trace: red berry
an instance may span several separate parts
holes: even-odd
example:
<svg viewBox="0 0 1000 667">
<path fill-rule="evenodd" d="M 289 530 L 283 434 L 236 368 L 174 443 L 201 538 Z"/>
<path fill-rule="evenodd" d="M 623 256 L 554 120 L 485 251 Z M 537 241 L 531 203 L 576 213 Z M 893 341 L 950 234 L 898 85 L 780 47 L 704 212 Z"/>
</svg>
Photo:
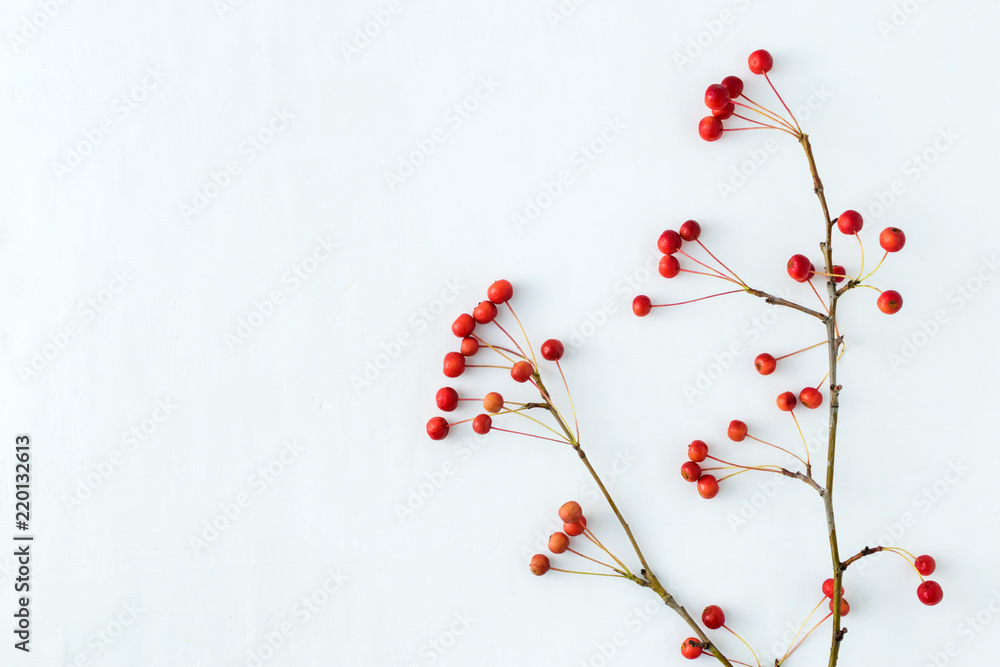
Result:
<svg viewBox="0 0 1000 667">
<path fill-rule="evenodd" d="M 693 440 L 688 447 L 688 456 L 691 461 L 697 462 L 701 462 L 705 460 L 708 454 L 708 446 L 704 441 L 698 440 Z"/>
<path fill-rule="evenodd" d="M 840 284 L 847 276 L 847 272 L 844 266 L 839 265 L 835 265 L 833 268 L 834 282 Z"/>
<path fill-rule="evenodd" d="M 500 412 L 503 408 L 504 400 L 501 394 L 497 392 L 490 392 L 484 397 L 483 406 L 486 412 L 493 414 Z"/>
<path fill-rule="evenodd" d="M 699 123 L 698 131 L 701 138 L 707 141 L 713 141 L 717 140 L 722 136 L 723 130 L 723 124 L 721 120 L 714 116 L 705 116 Z"/>
<path fill-rule="evenodd" d="M 497 317 L 497 307 L 492 301 L 484 300 L 477 305 L 473 310 L 472 315 L 475 321 L 480 324 L 487 324 Z"/>
<path fill-rule="evenodd" d="M 692 242 L 696 241 L 700 237 L 701 231 L 701 227 L 699 223 L 694 220 L 688 220 L 680 226 L 678 233 L 680 237 L 685 241 Z"/>
<path fill-rule="evenodd" d="M 762 375 L 768 375 L 774 372 L 776 368 L 776 359 L 770 353 L 760 353 L 755 359 L 754 364 L 757 371 Z"/>
<path fill-rule="evenodd" d="M 877 306 L 879 310 L 886 314 L 894 314 L 900 310 L 903 304 L 901 296 L 899 292 L 894 290 L 886 290 L 877 298 Z"/>
<path fill-rule="evenodd" d="M 832 599 L 834 594 L 834 578 L 828 578 L 823 582 L 822 587 L 822 591 L 825 596 Z M 843 599 L 844 591 L 843 586 L 841 589 L 841 596 Z"/>
<path fill-rule="evenodd" d="M 477 339 L 470 336 L 462 339 L 460 347 L 460 352 L 463 356 L 467 357 L 475 355 L 478 351 L 479 347 L 479 343 Z"/>
<path fill-rule="evenodd" d="M 678 232 L 671 230 L 665 230 L 660 236 L 657 242 L 658 248 L 664 255 L 671 255 L 680 250 L 683 240 L 681 236 Z"/>
<path fill-rule="evenodd" d="M 731 99 L 735 99 L 741 95 L 744 89 L 744 83 L 738 76 L 728 76 L 722 80 L 721 84 L 727 88 Z"/>
<path fill-rule="evenodd" d="M 928 555 L 921 555 L 915 559 L 914 565 L 921 576 L 930 576 L 936 569 L 936 562 L 934 558 Z"/>
<path fill-rule="evenodd" d="M 492 418 L 486 414 L 479 414 L 473 419 L 472 424 L 473 431 L 478 434 L 488 434 L 492 427 Z"/>
<path fill-rule="evenodd" d="M 800 254 L 795 254 L 788 261 L 786 267 L 789 276 L 799 283 L 808 281 L 814 274 L 813 266 L 808 258 Z"/>
<path fill-rule="evenodd" d="M 703 624 L 710 629 L 717 629 L 721 627 L 725 624 L 725 616 L 723 610 L 717 605 L 709 605 L 703 610 L 702 617 Z"/>
<path fill-rule="evenodd" d="M 797 403 L 797 400 L 793 392 L 787 391 L 779 395 L 776 400 L 777 405 L 781 411 L 792 411 L 795 407 Z"/>
<path fill-rule="evenodd" d="M 669 279 L 676 277 L 680 271 L 680 264 L 676 257 L 672 255 L 664 255 L 660 260 L 658 266 L 658 271 L 662 277 Z"/>
<path fill-rule="evenodd" d="M 850 605 L 846 600 L 841 597 L 840 608 L 840 613 L 841 617 L 848 615 L 850 611 Z M 835 609 L 833 605 L 834 600 L 831 598 L 828 604 L 828 608 L 829 608 L 831 612 Z"/>
<path fill-rule="evenodd" d="M 569 547 L 570 541 L 568 536 L 562 532 L 556 532 L 551 535 L 548 542 L 548 549 L 555 554 L 563 554 Z"/>
<path fill-rule="evenodd" d="M 527 381 L 534 373 L 534 368 L 530 362 L 524 361 L 518 361 L 513 366 L 511 370 L 511 377 L 517 382 L 522 383 Z"/>
<path fill-rule="evenodd" d="M 688 461 L 681 465 L 681 474 L 684 479 L 689 482 L 696 482 L 701 476 L 701 468 L 698 463 L 692 461 Z"/>
<path fill-rule="evenodd" d="M 773 59 L 771 55 L 768 51 L 762 49 L 753 52 L 748 59 L 748 65 L 751 72 L 755 74 L 765 74 L 771 70 L 773 66 Z"/>
<path fill-rule="evenodd" d="M 568 501 L 561 506 L 558 511 L 558 515 L 561 520 L 566 523 L 574 523 L 580 521 L 583 515 L 582 508 L 578 502 L 574 501 Z"/>
<path fill-rule="evenodd" d="M 445 376 L 452 378 L 460 376 L 464 372 L 466 363 L 465 358 L 460 352 L 450 352 L 445 355 L 443 366 L 443 371 Z"/>
<path fill-rule="evenodd" d="M 581 517 L 580 521 L 571 523 L 564 523 L 563 530 L 567 535 L 575 537 L 583 533 L 587 523 L 585 518 Z"/>
<path fill-rule="evenodd" d="M 704 100 L 707 107 L 712 110 L 719 110 L 725 107 L 726 104 L 730 102 L 730 97 L 728 89 L 720 84 L 711 84 L 707 89 L 705 93 Z"/>
<path fill-rule="evenodd" d="M 905 235 L 901 229 L 894 227 L 890 227 L 885 229 L 880 233 L 879 240 L 881 247 L 889 253 L 897 252 L 902 249 L 905 243 Z"/>
<path fill-rule="evenodd" d="M 847 210 L 838 217 L 837 222 L 838 228 L 843 234 L 850 235 L 855 234 L 861 230 L 863 226 L 863 218 L 859 212 L 852 210 Z"/>
<path fill-rule="evenodd" d="M 714 498 L 719 493 L 719 485 L 716 479 L 713 475 L 702 475 L 697 481 L 697 488 L 699 493 L 703 498 L 708 499 Z"/>
<path fill-rule="evenodd" d="M 490 301 L 495 304 L 503 303 L 512 298 L 513 293 L 513 289 L 510 282 L 502 279 L 494 282 L 487 290 L 487 296 Z"/>
<path fill-rule="evenodd" d="M 452 325 L 452 331 L 454 335 L 460 338 L 463 338 L 471 335 L 476 326 L 476 322 L 472 316 L 467 313 L 463 313 L 457 318 Z"/>
<path fill-rule="evenodd" d="M 733 116 L 735 112 L 735 106 L 733 102 L 728 102 L 722 109 L 712 110 L 712 116 L 721 120 L 725 120 Z"/>
<path fill-rule="evenodd" d="M 563 357 L 565 350 L 563 343 L 556 339 L 548 339 L 541 345 L 540 352 L 544 359 L 550 361 L 557 361 Z"/>
<path fill-rule="evenodd" d="M 447 412 L 454 411 L 457 407 L 459 397 L 457 391 L 450 387 L 443 387 L 437 391 L 435 399 L 437 407 L 441 410 Z"/>
<path fill-rule="evenodd" d="M 802 389 L 799 395 L 799 401 L 806 407 L 810 409 L 816 409 L 823 403 L 823 397 L 820 391 L 816 388 L 807 387 Z"/>
<path fill-rule="evenodd" d="M 450 427 L 447 421 L 441 417 L 433 417 L 427 422 L 426 429 L 428 436 L 433 440 L 443 440 L 448 434 Z"/>
<path fill-rule="evenodd" d="M 530 561 L 530 569 L 531 573 L 537 576 L 541 576 L 548 572 L 550 568 L 550 561 L 548 557 L 542 554 L 535 554 Z"/>
<path fill-rule="evenodd" d="M 696 659 L 701 655 L 703 651 L 700 640 L 694 637 L 690 637 L 685 639 L 681 647 L 681 652 L 682 656 L 688 659 Z"/>
<path fill-rule="evenodd" d="M 732 420 L 729 426 L 727 433 L 729 438 L 734 441 L 737 442 L 744 440 L 747 434 L 748 429 L 746 424 L 744 422 L 737 420 Z"/>
<path fill-rule="evenodd" d="M 632 308 L 635 315 L 639 317 L 644 317 L 649 314 L 651 307 L 651 303 L 649 297 L 642 295 L 637 295 L 633 301 Z"/>
<path fill-rule="evenodd" d="M 918 586 L 917 591 L 918 598 L 924 605 L 933 606 L 939 603 L 943 598 L 943 591 L 941 587 L 937 582 L 930 580 L 926 580 Z"/>
</svg>

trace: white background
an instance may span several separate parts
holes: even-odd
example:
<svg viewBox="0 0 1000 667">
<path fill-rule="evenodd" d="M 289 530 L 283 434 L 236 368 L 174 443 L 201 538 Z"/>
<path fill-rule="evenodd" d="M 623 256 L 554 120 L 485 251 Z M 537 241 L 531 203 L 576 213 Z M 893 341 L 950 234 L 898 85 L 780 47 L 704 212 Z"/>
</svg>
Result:
<svg viewBox="0 0 1000 667">
<path fill-rule="evenodd" d="M 929 609 L 916 600 L 917 576 L 890 554 L 848 571 L 843 665 L 979 665 L 994 660 L 1000 646 L 996 426 L 997 314 L 995 205 L 1000 71 L 993 42 L 999 3 L 728 1 L 703 3 L 513 2 L 195 2 L 166 4 L 10 0 L 0 17 L 4 41 L 0 246 L 3 456 L 0 503 L 13 537 L 13 440 L 32 435 L 31 653 L 13 650 L 14 545 L 0 549 L 1 663 L 20 665 L 684 665 L 677 648 L 689 632 L 645 590 L 611 579 L 529 574 L 526 564 L 566 499 L 580 499 L 597 534 L 627 559 L 625 537 L 568 448 L 498 432 L 476 440 L 465 423 L 440 443 L 423 435 L 436 389 L 447 382 L 469 397 L 495 388 L 514 400 L 529 396 L 497 369 L 474 369 L 452 382 L 441 376 L 441 358 L 457 344 L 448 326 L 501 276 L 515 283 L 514 304 L 536 345 L 551 335 L 579 343 L 565 357 L 585 444 L 662 579 L 693 613 L 714 602 L 765 660 L 818 600 L 830 568 L 821 503 L 810 489 L 748 474 L 726 481 L 718 498 L 705 502 L 677 474 L 688 441 L 702 437 L 720 454 L 748 462 L 776 461 L 762 446 L 727 442 L 724 425 L 741 417 L 761 436 L 795 447 L 795 427 L 773 407 L 774 395 L 820 381 L 824 354 L 807 352 L 763 379 L 750 366 L 759 351 L 786 352 L 823 338 L 816 322 L 739 295 L 633 318 L 627 306 L 639 289 L 659 301 L 707 295 L 713 281 L 693 275 L 668 284 L 653 272 L 658 234 L 690 217 L 702 221 L 705 243 L 754 286 L 816 301 L 784 274 L 786 257 L 801 251 L 817 258 L 821 219 L 802 152 L 792 138 L 772 132 L 740 132 L 708 145 L 695 134 L 705 86 L 733 73 L 744 77 L 750 96 L 773 102 L 763 80 L 746 71 L 746 55 L 764 46 L 776 57 L 772 77 L 810 134 L 834 214 L 851 207 L 865 214 L 870 268 L 878 256 L 877 231 L 891 224 L 906 230 L 907 244 L 871 281 L 902 292 L 906 306 L 892 318 L 876 311 L 873 291 L 858 288 L 842 301 L 841 328 L 847 340 L 836 495 L 843 555 L 882 541 L 936 556 L 945 602 Z M 787 664 L 824 664 L 829 636 L 825 625 Z M 385 177 L 422 146 L 414 172 L 392 185 Z M 836 250 L 851 271 L 859 267 L 856 244 L 838 236 Z M 565 169 L 570 181 L 553 201 L 538 195 Z M 718 640 L 735 659 L 753 662 L 731 635 Z M 823 427 L 819 411 L 800 416 L 809 438 Z M 545 210 L 518 226 L 531 200 Z M 591 142 L 601 155 L 580 159 Z"/>
</svg>

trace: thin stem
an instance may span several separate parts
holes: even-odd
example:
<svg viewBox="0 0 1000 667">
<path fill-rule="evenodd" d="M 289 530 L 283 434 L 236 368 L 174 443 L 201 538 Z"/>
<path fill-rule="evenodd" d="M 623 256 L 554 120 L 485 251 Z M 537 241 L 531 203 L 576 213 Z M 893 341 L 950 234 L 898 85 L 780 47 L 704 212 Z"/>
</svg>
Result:
<svg viewBox="0 0 1000 667">
<path fill-rule="evenodd" d="M 769 442 L 760 439 L 747 433 L 746 437 L 753 440 L 765 445 L 773 447 L 782 451 L 799 460 L 803 465 L 807 465 L 807 461 L 803 459 L 789 450 L 786 449 Z"/>
<path fill-rule="evenodd" d="M 760 127 L 753 128 L 733 128 L 725 130 L 726 131 L 749 129 L 773 129 L 787 133 L 793 136 L 797 136 L 793 131 L 789 130 L 782 126 L 769 124 L 749 118 L 740 114 L 734 113 L 732 117 L 743 119 Z"/>
<path fill-rule="evenodd" d="M 515 363 L 514 360 L 507 356 L 505 352 L 518 357 L 525 359 L 523 355 L 513 350 L 500 346 L 495 346 L 487 342 L 477 334 L 473 333 L 472 337 L 476 339 L 480 344 L 480 345 L 496 352 L 499 354 L 512 364 Z"/>
<path fill-rule="evenodd" d="M 734 290 L 715 294 L 691 300 L 668 304 L 654 304 L 650 307 L 666 307 L 684 305 L 720 296 L 742 292 L 745 291 L 741 289 L 739 290 Z"/>
<path fill-rule="evenodd" d="M 732 280 L 720 271 L 696 259 L 683 250 L 678 250 L 678 252 L 686 257 L 691 260 L 712 272 L 718 277 L 724 278 L 728 280 Z"/>
<path fill-rule="evenodd" d="M 520 328 L 525 341 L 529 348 L 531 355 L 533 366 L 537 369 L 538 365 L 529 339 L 522 324 L 510 304 L 510 300 L 507 300 L 506 304 L 510 313 L 514 317 Z"/>
<path fill-rule="evenodd" d="M 562 569 L 549 566 L 551 571 L 556 571 L 565 573 L 586 575 L 597 576 L 603 576 L 625 578 L 629 578 L 622 574 L 600 573 L 577 571 Z"/>
<path fill-rule="evenodd" d="M 757 112 L 763 115 L 774 118 L 786 126 L 790 130 L 794 130 L 795 128 L 778 114 L 768 109 L 762 105 L 752 100 L 744 94 L 740 95 L 756 108 Z"/>
<path fill-rule="evenodd" d="M 794 413 L 794 410 L 789 411 L 793 419 L 795 424 L 803 443 L 806 454 L 806 461 L 807 471 L 811 472 L 811 464 L 808 445 L 801 428 Z"/>
<path fill-rule="evenodd" d="M 785 659 L 791 655 L 808 637 L 808 636 L 828 619 L 832 616 L 839 615 L 834 613 L 835 612 L 830 612 L 814 626 L 810 629 L 794 647 L 786 654 Z"/>
<path fill-rule="evenodd" d="M 527 360 L 527 356 L 521 347 L 509 332 L 494 318 L 492 321 L 511 341 L 515 346 L 523 358 Z"/>
<path fill-rule="evenodd" d="M 586 537 L 594 544 L 603 551 L 622 567 L 624 571 L 631 575 L 632 574 L 628 567 L 609 550 L 597 539 L 593 532 L 586 528 L 584 528 L 584 536 Z"/>
<path fill-rule="evenodd" d="M 562 444 L 572 444 L 565 440 L 561 440 L 533 434 L 505 429 L 493 426 L 491 429 L 492 430 L 526 436 L 556 442 Z"/>
<path fill-rule="evenodd" d="M 866 280 L 878 270 L 888 255 L 888 251 L 886 251 L 877 266 L 870 272 L 862 278 L 855 281 L 857 283 L 861 283 Z"/>
<path fill-rule="evenodd" d="M 556 365 L 564 384 L 568 399 L 570 403 L 574 421 L 574 429 L 577 442 L 580 438 L 580 433 L 576 410 L 568 384 L 558 359 L 556 361 Z"/>
<path fill-rule="evenodd" d="M 697 271 L 686 269 L 681 268 L 680 271 L 698 275 L 702 275 L 706 276 L 725 280 L 734 284 L 740 284 L 733 279 L 723 275 L 719 273 L 712 273 Z"/>
<path fill-rule="evenodd" d="M 825 340 L 802 349 L 796 351 L 791 353 L 780 356 L 775 358 L 775 361 L 777 361 L 794 355 L 814 348 L 828 343 Z"/>
<path fill-rule="evenodd" d="M 789 644 L 789 646 L 786 650 L 785 654 L 777 662 L 778 665 L 787 658 L 792 647 L 795 643 L 795 641 L 801 633 L 805 626 L 819 608 L 827 598 L 824 596 L 816 606 L 812 610 L 808 616 L 804 620 L 793 637 Z"/>
<path fill-rule="evenodd" d="M 734 277 L 739 281 L 739 283 L 745 286 L 746 284 L 737 274 L 724 263 L 720 260 L 702 243 L 700 239 L 696 239 L 696 242 L 717 262 L 727 271 Z"/>
<path fill-rule="evenodd" d="M 826 303 L 819 294 L 811 280 L 808 281 L 810 287 L 817 298 L 821 304 L 825 311 L 829 312 Z"/>
<path fill-rule="evenodd" d="M 865 260 L 864 249 L 864 245 L 856 231 L 854 235 L 857 239 L 859 244 L 861 256 L 860 267 L 858 273 L 858 278 L 854 279 L 857 281 L 860 281 L 860 277 L 864 270 Z"/>
<path fill-rule="evenodd" d="M 795 124 L 799 136 L 804 136 L 800 127 L 795 117 L 781 96 L 777 91 L 766 72 L 764 74 L 765 78 L 775 94 Z"/>
<path fill-rule="evenodd" d="M 758 667 L 760 667 L 760 662 L 755 652 L 751 646 L 739 635 L 726 625 L 721 626 L 732 634 L 744 644 L 750 651 L 753 656 Z"/>
<path fill-rule="evenodd" d="M 601 565 L 621 574 L 625 574 L 622 572 L 613 566 L 598 560 L 585 555 L 570 548 L 567 548 L 567 552 L 568 551 L 593 562 Z"/>
</svg>

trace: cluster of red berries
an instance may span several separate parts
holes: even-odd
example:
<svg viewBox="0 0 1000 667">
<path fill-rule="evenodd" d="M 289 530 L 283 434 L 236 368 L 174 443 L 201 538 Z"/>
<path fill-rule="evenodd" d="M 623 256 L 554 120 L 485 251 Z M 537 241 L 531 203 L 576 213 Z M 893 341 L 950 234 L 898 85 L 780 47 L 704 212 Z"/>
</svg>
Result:
<svg viewBox="0 0 1000 667">
<path fill-rule="evenodd" d="M 585 531 L 587 522 L 580 504 L 575 501 L 568 501 L 559 508 L 558 515 L 563 524 L 563 530 L 552 534 L 548 541 L 548 549 L 554 554 L 562 554 L 569 550 L 571 537 L 577 537 Z M 552 569 L 549 557 L 543 554 L 535 554 L 530 561 L 529 567 L 531 572 L 537 576 L 543 575 Z"/>
<path fill-rule="evenodd" d="M 744 83 L 738 76 L 727 76 L 720 83 L 712 84 L 705 91 L 704 102 L 712 114 L 701 119 L 698 127 L 701 138 L 707 141 L 719 140 L 724 131 L 723 121 L 735 116 L 754 123 L 758 123 L 735 112 L 737 106 L 745 107 L 754 110 L 757 105 L 746 98 L 747 104 L 735 101 L 743 97 Z M 766 76 L 773 66 L 773 58 L 768 51 L 762 49 L 753 52 L 748 59 L 748 67 L 753 74 Z"/>
<path fill-rule="evenodd" d="M 688 447 L 688 461 L 681 465 L 681 476 L 688 482 L 696 483 L 699 495 L 707 500 L 713 498 L 719 493 L 719 482 L 713 474 L 704 474 L 700 464 L 708 458 L 708 446 L 703 440 L 693 440 Z"/>
<path fill-rule="evenodd" d="M 443 360 L 443 372 L 446 377 L 453 378 L 461 376 L 469 365 L 468 359 L 476 355 L 482 347 L 491 347 L 476 332 L 477 326 L 494 322 L 499 314 L 497 306 L 509 302 L 513 295 L 513 287 L 508 280 L 497 280 L 487 289 L 487 299 L 477 304 L 471 313 L 463 313 L 456 318 L 451 327 L 452 333 L 460 339 L 459 350 L 448 352 Z M 493 391 L 486 394 L 482 401 L 484 412 L 467 421 L 471 421 L 473 430 L 477 434 L 488 434 L 493 428 L 493 416 L 504 411 L 505 402 L 503 396 L 498 392 Z M 460 398 L 457 390 L 449 386 L 438 389 L 435 398 L 437 408 L 445 412 L 456 411 L 459 401 L 480 400 Z M 526 358 L 511 362 L 510 375 L 515 382 L 522 383 L 528 382 L 536 373 L 535 365 Z M 444 417 L 438 416 L 427 421 L 426 432 L 432 440 L 441 440 L 447 437 L 451 427 L 460 422 L 450 423 Z M 559 340 L 549 339 L 542 344 L 540 351 L 543 358 L 550 361 L 558 361 L 564 355 L 565 347 Z"/>
<path fill-rule="evenodd" d="M 795 254 L 788 260 L 786 267 L 788 275 L 798 283 L 808 283 L 816 274 L 815 266 L 805 255 Z M 905 235 L 902 230 L 896 227 L 888 227 L 879 234 L 879 244 L 885 252 L 884 260 L 888 254 L 900 251 L 905 243 Z M 847 210 L 836 218 L 837 227 L 845 235 L 856 236 L 863 226 L 863 217 L 857 211 Z M 902 298 L 899 292 L 894 289 L 881 292 L 877 300 L 877 306 L 883 313 L 894 314 L 902 308 Z M 833 280 L 839 284 L 847 277 L 846 269 L 839 264 L 833 267 Z"/>
</svg>

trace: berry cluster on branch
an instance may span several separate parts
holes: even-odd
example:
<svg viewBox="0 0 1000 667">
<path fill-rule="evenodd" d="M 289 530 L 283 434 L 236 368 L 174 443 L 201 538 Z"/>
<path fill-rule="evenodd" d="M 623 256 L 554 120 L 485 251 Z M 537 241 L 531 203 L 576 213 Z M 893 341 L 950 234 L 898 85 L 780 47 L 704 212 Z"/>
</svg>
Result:
<svg viewBox="0 0 1000 667">
<path fill-rule="evenodd" d="M 704 101 L 712 113 L 699 122 L 699 136 L 712 142 L 727 131 L 770 128 L 793 136 L 806 152 L 813 188 L 823 212 L 823 237 L 819 244 L 820 256 L 815 263 L 806 253 L 794 253 L 786 263 L 787 276 L 804 287 L 805 302 L 778 296 L 750 285 L 708 248 L 704 240 L 713 230 L 692 219 L 661 233 L 655 243 L 662 254 L 657 271 L 667 281 L 688 274 L 704 281 L 724 281 L 726 290 L 672 303 L 654 303 L 648 295 L 635 296 L 631 307 L 636 316 L 646 318 L 653 309 L 687 305 L 740 292 L 797 312 L 819 323 L 825 337 L 817 343 L 815 332 L 805 336 L 800 349 L 784 353 L 760 352 L 753 361 L 757 373 L 767 376 L 778 372 L 778 362 L 795 355 L 826 348 L 826 364 L 814 376 L 775 396 L 776 408 L 790 416 L 798 437 L 794 444 L 778 445 L 755 436 L 746 422 L 735 418 L 726 427 L 727 440 L 740 444 L 738 457 L 726 453 L 725 447 L 697 439 L 686 445 L 687 459 L 680 466 L 681 477 L 694 485 L 702 499 L 719 496 L 721 483 L 748 472 L 783 475 L 805 483 L 821 500 L 829 535 L 832 576 L 821 583 L 823 597 L 805 617 L 782 657 L 774 660 L 775 667 L 787 660 L 817 628 L 831 621 L 829 667 L 835 667 L 847 629 L 841 624 L 852 608 L 844 597 L 843 575 L 854 561 L 886 550 L 904 559 L 920 578 L 916 597 L 925 605 L 936 605 L 944 598 L 940 584 L 927 578 L 937 569 L 935 559 L 927 555 L 916 556 L 899 547 L 867 546 L 845 560 L 840 554 L 833 500 L 841 385 L 837 365 L 847 349 L 838 318 L 838 301 L 857 287 L 878 291 L 876 307 L 885 314 L 899 313 L 903 300 L 897 290 L 882 290 L 868 283 L 889 256 L 903 249 L 906 235 L 897 227 L 887 227 L 877 237 L 883 254 L 875 268 L 866 272 L 862 214 L 850 209 L 831 217 L 809 139 L 769 78 L 775 60 L 766 50 L 757 50 L 748 57 L 749 71 L 764 78 L 788 117 L 747 97 L 742 79 L 732 75 L 706 89 Z M 440 387 L 434 399 L 439 410 L 453 414 L 463 402 L 482 404 L 482 412 L 453 422 L 440 415 L 430 418 L 425 429 L 431 440 L 444 440 L 452 428 L 469 422 L 477 434 L 499 431 L 568 446 L 585 466 L 618 521 L 639 564 L 630 565 L 590 529 L 579 502 L 568 501 L 556 512 L 564 527 L 549 537 L 548 550 L 559 562 L 542 553 L 532 556 L 528 567 L 537 577 L 551 572 L 620 578 L 651 590 L 690 627 L 694 634 L 682 641 L 680 653 L 686 659 L 708 656 L 725 666 L 752 664 L 728 657 L 706 631 L 724 630 L 737 638 L 758 667 L 761 663 L 752 647 L 726 625 L 726 614 L 718 604 L 705 607 L 699 623 L 660 582 L 617 504 L 591 464 L 581 444 L 579 423 L 567 380 L 560 363 L 566 348 L 557 338 L 546 339 L 536 351 L 511 303 L 515 290 L 508 280 L 497 280 L 486 291 L 487 298 L 456 318 L 451 331 L 459 339 L 458 350 L 445 354 L 442 371 L 447 378 L 459 378 L 469 369 L 483 369 L 514 385 L 470 398 L 451 386 Z M 811 454 L 799 422 L 800 406 L 813 411 L 825 405 L 829 413 L 827 449 L 823 474 L 814 475 Z M 833 229 L 857 241 L 856 257 L 841 264 L 834 262 Z M 733 462 L 745 454 L 770 448 L 786 456 L 785 466 L 768 460 L 749 463 Z M 554 368 L 561 381 L 560 408 L 543 380 Z M 750 126 L 723 127 L 730 119 L 740 119 Z M 497 426 L 509 420 L 521 422 L 515 430 Z M 824 603 L 828 611 L 818 621 L 812 622 Z M 577 567 L 561 561 L 571 558 L 582 563 Z M 500 322 L 510 316 L 517 328 Z"/>
</svg>

